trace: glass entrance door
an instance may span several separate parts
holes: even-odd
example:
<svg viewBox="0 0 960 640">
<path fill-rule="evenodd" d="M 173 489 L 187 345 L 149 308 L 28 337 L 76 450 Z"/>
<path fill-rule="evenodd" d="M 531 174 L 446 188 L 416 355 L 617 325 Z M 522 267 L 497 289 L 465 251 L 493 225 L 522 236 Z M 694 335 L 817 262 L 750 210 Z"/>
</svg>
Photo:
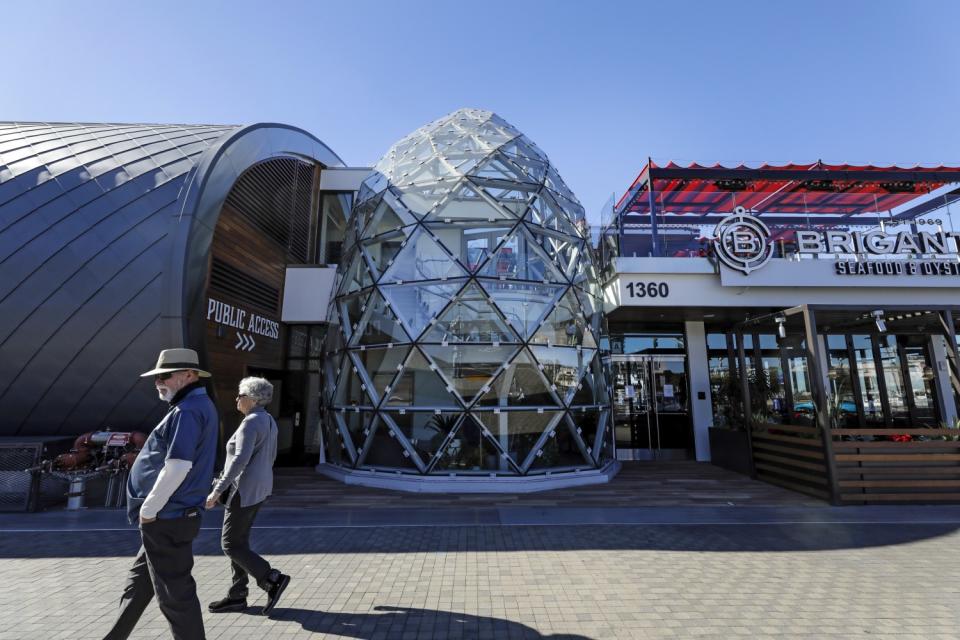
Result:
<svg viewBox="0 0 960 640">
<path fill-rule="evenodd" d="M 625 460 L 690 459 L 693 449 L 692 425 L 690 420 L 685 355 L 638 356 L 634 355 L 618 355 L 611 358 L 611 369 L 614 385 L 614 418 L 617 452 L 617 458 Z"/>
</svg>

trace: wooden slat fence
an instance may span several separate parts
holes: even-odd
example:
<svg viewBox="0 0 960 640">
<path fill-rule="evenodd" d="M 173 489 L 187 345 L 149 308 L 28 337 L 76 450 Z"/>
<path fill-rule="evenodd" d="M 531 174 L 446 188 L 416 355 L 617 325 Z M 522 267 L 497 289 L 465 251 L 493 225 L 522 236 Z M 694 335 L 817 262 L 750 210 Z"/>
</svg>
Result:
<svg viewBox="0 0 960 640">
<path fill-rule="evenodd" d="M 751 435 L 754 467 L 757 478 L 770 483 L 826 500 L 830 500 L 830 488 L 825 460 L 823 441 L 817 428 L 812 427 L 785 425 L 764 425 L 754 428 Z"/>
<path fill-rule="evenodd" d="M 831 433 L 836 466 L 838 499 L 841 504 L 890 503 L 892 502 L 929 503 L 960 502 L 960 432 L 956 429 L 833 429 Z M 909 435 L 910 441 L 894 441 L 894 437 L 905 440 Z"/>
</svg>

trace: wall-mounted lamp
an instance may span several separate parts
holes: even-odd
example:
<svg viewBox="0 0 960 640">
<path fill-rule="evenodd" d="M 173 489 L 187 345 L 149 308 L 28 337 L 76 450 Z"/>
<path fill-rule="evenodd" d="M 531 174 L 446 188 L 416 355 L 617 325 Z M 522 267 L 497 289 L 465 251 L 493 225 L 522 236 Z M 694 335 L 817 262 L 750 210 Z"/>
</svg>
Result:
<svg viewBox="0 0 960 640">
<path fill-rule="evenodd" d="M 785 324 L 787 318 L 783 315 L 777 315 L 774 319 L 777 324 L 777 332 L 780 339 L 785 339 L 787 334 Z"/>
<path fill-rule="evenodd" d="M 884 334 L 887 330 L 884 319 L 884 310 L 871 310 L 871 315 L 874 319 L 878 331 Z"/>
</svg>

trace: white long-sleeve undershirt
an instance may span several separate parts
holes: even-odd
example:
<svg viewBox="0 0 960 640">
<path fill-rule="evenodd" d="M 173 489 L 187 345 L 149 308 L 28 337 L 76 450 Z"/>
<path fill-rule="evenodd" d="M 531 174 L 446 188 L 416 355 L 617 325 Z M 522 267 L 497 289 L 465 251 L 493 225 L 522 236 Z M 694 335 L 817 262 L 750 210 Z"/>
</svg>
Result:
<svg viewBox="0 0 960 640">
<path fill-rule="evenodd" d="M 140 514 L 141 518 L 154 519 L 184 480 L 192 467 L 192 462 L 180 459 L 167 459 L 158 475 L 153 487 L 141 505 Z"/>
</svg>

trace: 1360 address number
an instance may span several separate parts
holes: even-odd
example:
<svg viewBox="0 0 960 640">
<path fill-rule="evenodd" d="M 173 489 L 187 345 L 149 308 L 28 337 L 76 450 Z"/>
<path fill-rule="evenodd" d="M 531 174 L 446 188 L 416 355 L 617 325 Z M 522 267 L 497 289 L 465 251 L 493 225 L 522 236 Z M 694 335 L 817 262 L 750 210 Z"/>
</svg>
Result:
<svg viewBox="0 0 960 640">
<path fill-rule="evenodd" d="M 670 292 L 667 282 L 630 282 L 625 284 L 626 289 L 630 298 L 664 298 L 668 297 Z"/>
</svg>

